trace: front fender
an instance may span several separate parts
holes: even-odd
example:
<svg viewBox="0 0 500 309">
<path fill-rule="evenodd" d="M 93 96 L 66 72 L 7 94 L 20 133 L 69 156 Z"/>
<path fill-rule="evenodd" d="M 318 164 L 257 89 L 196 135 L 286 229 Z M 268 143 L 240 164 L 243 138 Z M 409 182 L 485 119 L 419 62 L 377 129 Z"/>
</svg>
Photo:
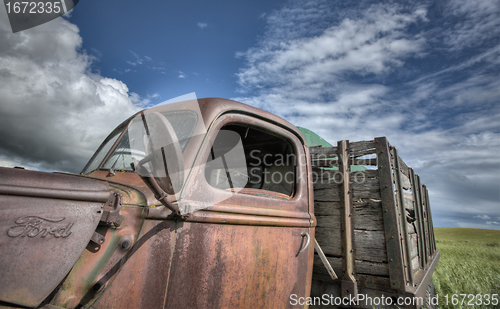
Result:
<svg viewBox="0 0 500 309">
<path fill-rule="evenodd" d="M 8 168 L 0 168 L 0 301 L 30 307 L 37 307 L 59 284 L 69 272 L 89 242 L 103 214 L 103 207 L 110 195 L 108 182 L 67 175 Z"/>
</svg>

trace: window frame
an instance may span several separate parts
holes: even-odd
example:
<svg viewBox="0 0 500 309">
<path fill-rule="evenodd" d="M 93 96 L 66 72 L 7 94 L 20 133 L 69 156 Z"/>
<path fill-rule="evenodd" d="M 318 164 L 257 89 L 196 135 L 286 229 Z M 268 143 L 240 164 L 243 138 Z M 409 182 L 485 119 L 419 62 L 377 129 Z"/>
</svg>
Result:
<svg viewBox="0 0 500 309">
<path fill-rule="evenodd" d="M 215 205 L 221 206 L 239 206 L 276 209 L 290 211 L 308 212 L 308 177 L 307 160 L 304 146 L 298 138 L 291 132 L 271 122 L 244 114 L 228 113 L 222 115 L 214 121 L 209 130 L 207 135 L 201 145 L 197 155 L 191 172 L 187 179 L 181 195 L 181 200 L 193 201 L 191 192 L 202 192 L 208 196 L 219 196 L 227 198 Z M 217 134 L 224 126 L 230 124 L 252 126 L 257 128 L 262 131 L 275 135 L 289 142 L 293 148 L 296 158 L 295 190 L 293 195 L 288 198 L 284 199 L 282 193 L 275 192 L 259 189 L 254 189 L 264 193 L 261 195 L 248 194 L 242 193 L 234 194 L 229 191 L 212 187 L 205 178 L 205 164 L 210 153 L 211 148 L 217 136 Z"/>
</svg>

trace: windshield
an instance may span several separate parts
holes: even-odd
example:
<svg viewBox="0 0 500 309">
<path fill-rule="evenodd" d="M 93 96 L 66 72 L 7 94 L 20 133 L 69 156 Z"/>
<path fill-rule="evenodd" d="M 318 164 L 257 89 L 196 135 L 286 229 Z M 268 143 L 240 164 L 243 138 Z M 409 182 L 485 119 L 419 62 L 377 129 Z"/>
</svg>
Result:
<svg viewBox="0 0 500 309">
<path fill-rule="evenodd" d="M 132 119 L 130 119 L 121 125 L 110 134 L 99 148 L 82 173 L 87 174 L 99 168 L 107 170 L 111 169 L 119 171 L 133 171 L 131 167 L 132 157 L 140 160 L 145 157 L 144 151 L 131 148 L 130 144 L 134 145 L 134 140 L 141 137 L 130 137 L 128 128 Z M 181 110 L 179 111 L 160 112 L 167 118 L 178 138 L 181 151 L 185 148 L 196 127 L 198 120 L 198 116 L 196 112 L 189 110 Z M 101 163 L 115 143 L 123 130 L 126 130 L 121 139 L 101 167 Z"/>
</svg>

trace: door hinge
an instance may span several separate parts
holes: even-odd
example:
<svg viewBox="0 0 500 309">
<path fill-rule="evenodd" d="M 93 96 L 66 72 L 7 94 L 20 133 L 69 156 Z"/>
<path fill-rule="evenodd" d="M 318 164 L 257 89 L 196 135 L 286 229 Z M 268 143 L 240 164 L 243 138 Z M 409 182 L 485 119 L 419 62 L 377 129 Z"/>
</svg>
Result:
<svg viewBox="0 0 500 309">
<path fill-rule="evenodd" d="M 120 215 L 120 211 L 122 204 L 122 196 L 120 193 L 114 192 L 108 200 L 103 210 L 103 214 L 100 220 L 101 224 L 109 225 L 113 225 L 117 227 L 122 223 L 123 219 Z"/>
</svg>

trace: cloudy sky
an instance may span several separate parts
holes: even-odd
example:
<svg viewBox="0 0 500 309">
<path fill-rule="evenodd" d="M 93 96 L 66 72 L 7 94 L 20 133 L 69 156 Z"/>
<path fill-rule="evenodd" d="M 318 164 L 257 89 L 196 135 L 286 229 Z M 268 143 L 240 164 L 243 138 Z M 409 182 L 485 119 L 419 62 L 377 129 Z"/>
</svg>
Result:
<svg viewBox="0 0 500 309">
<path fill-rule="evenodd" d="M 115 1 L 83 0 L 74 8 L 69 17 L 56 19 L 38 27 L 13 34 L 4 7 L 0 7 L 0 166 L 21 165 L 43 170 L 79 172 L 102 140 L 112 128 L 136 111 L 174 97 L 193 92 L 199 97 L 217 97 L 230 98 L 276 113 L 297 125 L 311 129 L 332 143 L 342 139 L 354 141 L 386 136 L 429 188 L 435 226 L 449 226 L 500 229 L 500 2 L 496 0 L 454 0 L 398 2 L 308 0 L 292 1 Z"/>
</svg>

